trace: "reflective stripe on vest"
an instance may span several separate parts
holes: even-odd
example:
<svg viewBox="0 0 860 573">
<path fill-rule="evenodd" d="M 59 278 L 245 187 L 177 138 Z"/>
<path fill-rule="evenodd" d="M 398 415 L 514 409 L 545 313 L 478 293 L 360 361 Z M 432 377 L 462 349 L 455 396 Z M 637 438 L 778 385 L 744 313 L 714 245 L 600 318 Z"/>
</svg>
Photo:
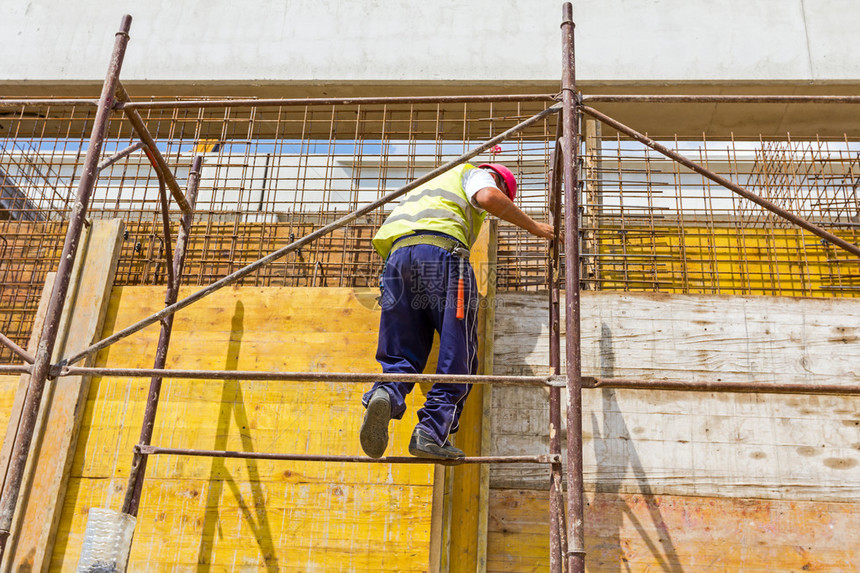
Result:
<svg viewBox="0 0 860 573">
<path fill-rule="evenodd" d="M 475 169 L 474 165 L 464 164 L 448 171 L 428 182 L 426 186 L 409 192 L 387 218 L 373 239 L 373 246 L 383 258 L 387 257 L 393 242 L 400 237 L 420 231 L 432 231 L 444 233 L 453 237 L 469 247 L 473 244 L 480 230 L 485 215 L 470 204 L 462 185 L 462 177 L 468 170 Z"/>
</svg>

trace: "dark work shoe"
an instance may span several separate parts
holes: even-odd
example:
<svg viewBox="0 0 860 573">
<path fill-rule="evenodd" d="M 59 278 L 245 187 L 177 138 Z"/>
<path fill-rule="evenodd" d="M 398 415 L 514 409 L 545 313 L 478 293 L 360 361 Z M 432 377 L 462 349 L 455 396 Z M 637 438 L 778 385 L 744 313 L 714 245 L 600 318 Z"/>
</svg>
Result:
<svg viewBox="0 0 860 573">
<path fill-rule="evenodd" d="M 372 395 L 368 403 L 360 431 L 360 441 L 362 449 L 369 457 L 378 458 L 383 456 L 388 444 L 388 427 L 391 411 L 391 402 L 389 394 L 382 388 L 378 388 Z"/>
<path fill-rule="evenodd" d="M 408 449 L 409 453 L 415 457 L 437 459 L 457 459 L 465 457 L 465 453 L 461 450 L 455 447 L 447 439 L 444 445 L 439 446 L 428 433 L 418 427 L 413 432 Z"/>
</svg>

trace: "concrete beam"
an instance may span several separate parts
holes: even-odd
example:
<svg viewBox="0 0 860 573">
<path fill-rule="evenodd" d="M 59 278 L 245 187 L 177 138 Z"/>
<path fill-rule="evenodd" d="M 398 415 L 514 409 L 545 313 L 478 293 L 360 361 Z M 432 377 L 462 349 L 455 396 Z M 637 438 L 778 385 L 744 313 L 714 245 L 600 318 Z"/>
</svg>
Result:
<svg viewBox="0 0 860 573">
<path fill-rule="evenodd" d="M 108 5 L 92 0 L 71 3 L 56 0 L 12 4 L 0 22 L 5 54 L 0 65 L 0 81 L 9 84 L 100 82 L 121 14 L 133 14 L 132 41 L 124 67 L 124 80 L 189 86 L 216 82 L 239 86 L 358 84 L 425 82 L 438 86 L 446 84 L 544 86 L 559 84 L 561 0 L 506 1 L 474 0 L 465 11 L 455 0 L 432 2 L 405 0 L 349 2 L 261 0 L 249 3 L 215 0 L 206 2 L 157 0 L 145 3 L 121 0 Z M 805 3 L 801 0 L 727 0 L 716 3 L 705 0 L 657 0 L 649 2 L 622 0 L 577 0 L 575 4 L 578 76 L 585 84 L 660 85 L 669 82 L 735 85 L 746 82 L 860 84 L 860 59 L 850 47 L 855 39 L 853 23 L 860 19 L 860 5 L 850 0 Z"/>
</svg>

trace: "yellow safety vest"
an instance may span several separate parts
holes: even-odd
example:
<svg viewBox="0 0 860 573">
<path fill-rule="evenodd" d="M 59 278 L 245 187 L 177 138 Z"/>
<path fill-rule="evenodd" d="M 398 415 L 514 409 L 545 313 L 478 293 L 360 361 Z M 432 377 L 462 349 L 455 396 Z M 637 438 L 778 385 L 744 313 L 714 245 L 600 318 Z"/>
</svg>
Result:
<svg viewBox="0 0 860 573">
<path fill-rule="evenodd" d="M 394 241 L 403 236 L 422 231 L 432 231 L 446 234 L 471 247 L 477 237 L 486 214 L 472 206 L 462 185 L 463 174 L 477 167 L 470 164 L 463 164 L 436 177 L 423 186 L 407 193 L 385 221 L 372 240 L 373 246 L 383 259 L 387 258 Z"/>
</svg>

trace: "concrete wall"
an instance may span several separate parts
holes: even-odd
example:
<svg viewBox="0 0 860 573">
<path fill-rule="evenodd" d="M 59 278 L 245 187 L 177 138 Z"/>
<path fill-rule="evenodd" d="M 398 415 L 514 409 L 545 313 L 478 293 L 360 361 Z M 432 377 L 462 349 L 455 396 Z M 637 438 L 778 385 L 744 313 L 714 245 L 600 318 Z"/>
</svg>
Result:
<svg viewBox="0 0 860 573">
<path fill-rule="evenodd" d="M 0 37 L 4 37 L 4 56 L 0 61 L 0 84 L 101 82 L 122 13 L 133 14 L 132 39 L 123 73 L 124 79 L 178 85 L 225 82 L 239 89 L 253 89 L 255 84 L 391 84 L 425 82 L 444 87 L 446 83 L 512 88 L 557 86 L 559 80 L 561 0 L 504 1 L 478 0 L 465 4 L 451 0 L 370 0 L 343 2 L 310 0 L 237 2 L 228 0 L 116 2 L 42 0 L 9 3 L 0 22 Z M 796 0 L 725 0 L 717 3 L 706 0 L 577 0 L 573 9 L 577 27 L 578 77 L 586 85 L 608 83 L 626 85 L 678 82 L 733 84 L 750 82 L 859 84 L 860 58 L 850 47 L 855 40 L 853 23 L 860 19 L 860 4 L 847 0 L 812 1 Z"/>
<path fill-rule="evenodd" d="M 794 395 L 638 390 L 584 389 L 582 421 L 586 559 L 589 572 L 660 571 L 696 573 L 714 571 L 857 571 L 860 566 L 860 549 L 849 537 L 860 524 L 860 440 L 860 396 Z M 582 292 L 582 374 L 621 378 L 856 385 L 860 351 L 855 330 L 860 301 L 836 298 L 691 296 L 649 293 Z M 488 571 L 548 571 L 548 471 L 535 466 L 493 465 L 489 477 Z M 496 300 L 494 374 L 521 374 L 547 371 L 549 338 L 547 296 L 539 293 L 500 293 Z M 545 389 L 495 386 L 492 390 L 489 455 L 514 455 L 549 451 L 548 395 Z"/>
</svg>

